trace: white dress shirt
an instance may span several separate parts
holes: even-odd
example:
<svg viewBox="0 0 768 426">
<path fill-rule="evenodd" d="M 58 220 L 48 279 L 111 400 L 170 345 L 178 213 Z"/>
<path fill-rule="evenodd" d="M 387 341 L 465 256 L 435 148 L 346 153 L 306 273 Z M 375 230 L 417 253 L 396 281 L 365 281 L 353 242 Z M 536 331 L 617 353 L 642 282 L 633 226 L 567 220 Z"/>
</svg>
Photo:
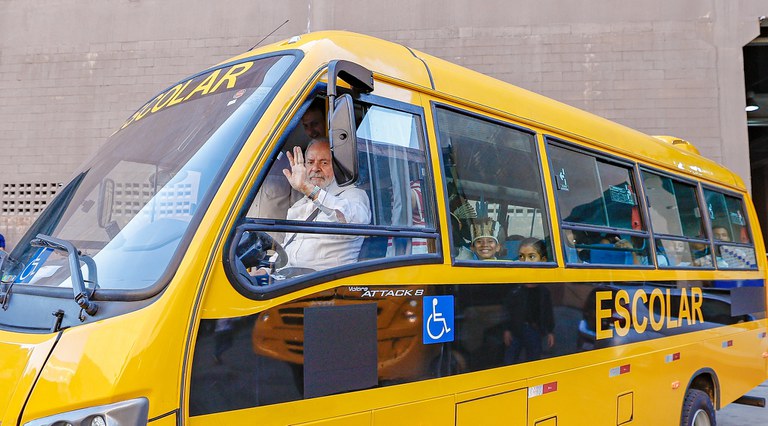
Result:
<svg viewBox="0 0 768 426">
<path fill-rule="evenodd" d="M 287 232 L 285 240 L 288 244 L 284 248 L 288 257 L 287 267 L 297 267 L 310 268 L 317 271 L 356 262 L 359 254 L 364 237 L 359 236 L 306 233 L 298 233 L 290 240 L 294 234 Z M 307 197 L 303 197 L 288 209 L 286 218 L 290 220 L 305 221 L 316 208 L 321 208 L 313 222 L 323 222 L 340 223 L 338 212 L 342 215 L 346 223 L 369 224 L 371 220 L 371 214 L 368 197 L 365 191 L 355 187 L 340 188 L 334 180 L 328 187 L 320 190 L 314 202 Z"/>
</svg>

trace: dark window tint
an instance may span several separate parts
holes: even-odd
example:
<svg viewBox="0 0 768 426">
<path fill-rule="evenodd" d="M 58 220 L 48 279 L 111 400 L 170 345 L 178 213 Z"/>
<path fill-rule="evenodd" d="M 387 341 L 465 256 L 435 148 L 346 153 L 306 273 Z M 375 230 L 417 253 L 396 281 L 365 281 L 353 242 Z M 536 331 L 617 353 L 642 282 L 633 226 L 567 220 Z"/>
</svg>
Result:
<svg viewBox="0 0 768 426">
<path fill-rule="evenodd" d="M 742 200 L 737 197 L 706 189 L 704 191 L 711 227 L 712 236 L 715 244 L 715 254 L 719 268 L 730 269 L 753 269 L 757 268 L 754 248 L 752 246 L 747 219 Z"/>
<path fill-rule="evenodd" d="M 631 167 L 615 165 L 589 155 L 552 145 L 550 150 L 554 176 L 557 191 L 558 209 L 563 222 L 584 225 L 589 225 L 638 230 L 643 229 L 639 216 L 631 171 Z"/>
<path fill-rule="evenodd" d="M 448 194 L 452 232 L 453 257 L 460 260 L 505 260 L 533 262 L 552 260 L 540 170 L 534 135 L 509 126 L 442 108 L 436 109 L 440 148 Z"/>
<path fill-rule="evenodd" d="M 658 175 L 644 171 L 642 175 L 645 192 L 648 202 L 650 217 L 654 233 L 695 238 L 700 238 L 704 236 L 701 216 L 696 194 L 696 186 L 674 180 L 668 177 Z"/>
<path fill-rule="evenodd" d="M 649 258 L 650 250 L 646 231 L 641 218 L 631 166 L 616 163 L 557 145 L 550 145 L 549 150 L 560 218 L 562 225 L 562 236 L 565 262 L 570 264 L 619 265 L 654 265 L 653 260 Z"/>
</svg>

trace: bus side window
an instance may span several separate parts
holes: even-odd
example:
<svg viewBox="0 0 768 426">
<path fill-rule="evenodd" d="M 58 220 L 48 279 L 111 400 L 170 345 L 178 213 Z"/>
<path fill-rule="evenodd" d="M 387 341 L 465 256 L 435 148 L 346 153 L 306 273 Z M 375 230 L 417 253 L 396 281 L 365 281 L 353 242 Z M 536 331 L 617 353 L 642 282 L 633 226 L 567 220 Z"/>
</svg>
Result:
<svg viewBox="0 0 768 426">
<path fill-rule="evenodd" d="M 695 185 L 644 170 L 642 176 L 645 193 L 648 201 L 651 224 L 656 238 L 655 242 L 657 259 L 659 267 L 694 267 L 709 268 L 713 267 L 713 263 L 708 236 L 704 229 L 703 219 L 700 212 L 698 197 Z"/>
<path fill-rule="evenodd" d="M 359 178 L 351 184 L 341 187 L 336 183 L 333 171 L 332 154 L 324 127 L 318 125 L 326 114 L 324 97 L 305 100 L 304 107 L 291 121 L 281 146 L 246 215 L 250 228 L 239 241 L 236 254 L 243 264 L 237 266 L 241 276 L 248 278 L 259 286 L 270 285 L 283 280 L 338 267 L 347 267 L 362 261 L 407 255 L 436 253 L 433 184 L 429 172 L 421 117 L 414 113 L 356 101 L 357 138 Z M 315 189 L 309 194 L 303 186 L 289 180 L 283 170 L 292 171 L 296 165 L 289 160 L 303 156 L 305 170 Z M 307 228 L 276 233 L 271 225 Z M 412 230 L 411 234 L 428 233 L 427 237 L 408 235 L 391 228 Z M 381 230 L 371 231 L 371 226 L 391 229 L 391 235 L 382 235 Z"/>
<path fill-rule="evenodd" d="M 714 251 L 717 267 L 723 269 L 753 269 L 757 268 L 754 248 L 750 236 L 743 202 L 741 198 L 733 195 L 724 194 L 720 192 L 704 188 L 704 194 L 710 221 L 710 229 L 715 247 Z"/>
<path fill-rule="evenodd" d="M 451 232 L 452 257 L 460 261 L 476 261 L 489 260 L 518 261 L 520 257 L 518 251 L 521 240 L 530 239 L 541 242 L 544 249 L 540 255 L 541 261 L 552 261 L 544 198 L 535 135 L 531 132 L 485 118 L 476 117 L 438 106 L 436 113 L 439 140 L 445 174 Z"/>
<path fill-rule="evenodd" d="M 567 264 L 579 263 L 584 264 L 634 266 L 654 265 L 649 259 L 648 233 L 641 218 L 639 205 L 632 166 L 580 152 L 573 148 L 550 142 L 549 151 L 561 223 L 564 258 Z"/>
<path fill-rule="evenodd" d="M 247 217 L 271 219 L 285 219 L 289 207 L 302 198 L 303 194 L 293 190 L 282 172 L 283 169 L 290 169 L 286 152 L 290 152 L 294 147 L 299 146 L 304 150 L 312 139 L 329 137 L 325 128 L 326 112 L 326 99 L 318 96 L 305 101 L 304 107 L 292 120 L 287 133 L 283 138 L 284 142 L 264 181 L 258 191 L 254 200 L 248 210 Z"/>
</svg>

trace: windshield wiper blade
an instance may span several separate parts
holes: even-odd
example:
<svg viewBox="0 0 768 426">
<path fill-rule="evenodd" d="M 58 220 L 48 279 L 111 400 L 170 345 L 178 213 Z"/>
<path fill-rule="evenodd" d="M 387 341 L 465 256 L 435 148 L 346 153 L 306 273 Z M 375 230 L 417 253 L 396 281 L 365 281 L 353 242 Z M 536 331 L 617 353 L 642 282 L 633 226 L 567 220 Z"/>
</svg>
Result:
<svg viewBox="0 0 768 426">
<path fill-rule="evenodd" d="M 5 251 L 0 251 L 0 306 L 3 310 L 7 310 L 12 288 L 15 281 L 15 276 L 10 276 L 9 281 L 5 281 L 6 275 L 4 271 L 6 264 L 18 264 L 19 262 L 13 258 Z M 9 269 L 15 267 L 10 265 Z"/>
<path fill-rule="evenodd" d="M 70 273 L 75 302 L 81 307 L 82 311 L 91 316 L 94 316 L 98 310 L 98 306 L 89 300 L 80 265 L 82 259 L 88 268 L 89 275 L 89 279 L 93 280 L 95 289 L 96 283 L 96 266 L 94 261 L 88 256 L 83 256 L 83 259 L 80 258 L 80 253 L 71 242 L 42 234 L 37 234 L 36 238 L 29 243 L 35 247 L 43 247 L 67 253 L 69 262 Z"/>
</svg>

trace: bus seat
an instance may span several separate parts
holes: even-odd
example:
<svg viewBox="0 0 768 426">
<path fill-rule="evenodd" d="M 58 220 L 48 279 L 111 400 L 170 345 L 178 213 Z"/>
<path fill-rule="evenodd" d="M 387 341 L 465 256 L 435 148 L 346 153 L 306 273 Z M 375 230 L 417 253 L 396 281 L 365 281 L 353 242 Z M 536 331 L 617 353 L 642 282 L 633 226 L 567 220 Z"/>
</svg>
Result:
<svg viewBox="0 0 768 426">
<path fill-rule="evenodd" d="M 359 261 L 377 259 L 386 257 L 387 251 L 388 237 L 382 236 L 369 236 L 364 238 L 358 257 Z"/>
<path fill-rule="evenodd" d="M 503 245 L 506 252 L 504 259 L 514 260 L 518 260 L 519 248 L 521 240 L 508 240 L 503 243 Z"/>
<path fill-rule="evenodd" d="M 582 261 L 579 257 L 579 253 L 577 249 L 573 247 L 567 246 L 566 245 L 564 254 L 566 263 L 581 263 Z"/>
<path fill-rule="evenodd" d="M 607 248 L 605 249 L 590 249 L 590 263 L 595 264 L 612 264 L 619 265 L 623 264 L 627 265 L 632 264 L 632 256 L 631 252 L 622 250 L 616 250 L 612 244 L 594 244 L 593 246 L 599 247 L 602 246 Z"/>
<path fill-rule="evenodd" d="M 521 241 L 526 238 L 522 235 L 513 234 L 508 236 L 502 244 L 503 248 L 503 258 L 510 260 L 518 260 L 519 248 Z"/>
</svg>

